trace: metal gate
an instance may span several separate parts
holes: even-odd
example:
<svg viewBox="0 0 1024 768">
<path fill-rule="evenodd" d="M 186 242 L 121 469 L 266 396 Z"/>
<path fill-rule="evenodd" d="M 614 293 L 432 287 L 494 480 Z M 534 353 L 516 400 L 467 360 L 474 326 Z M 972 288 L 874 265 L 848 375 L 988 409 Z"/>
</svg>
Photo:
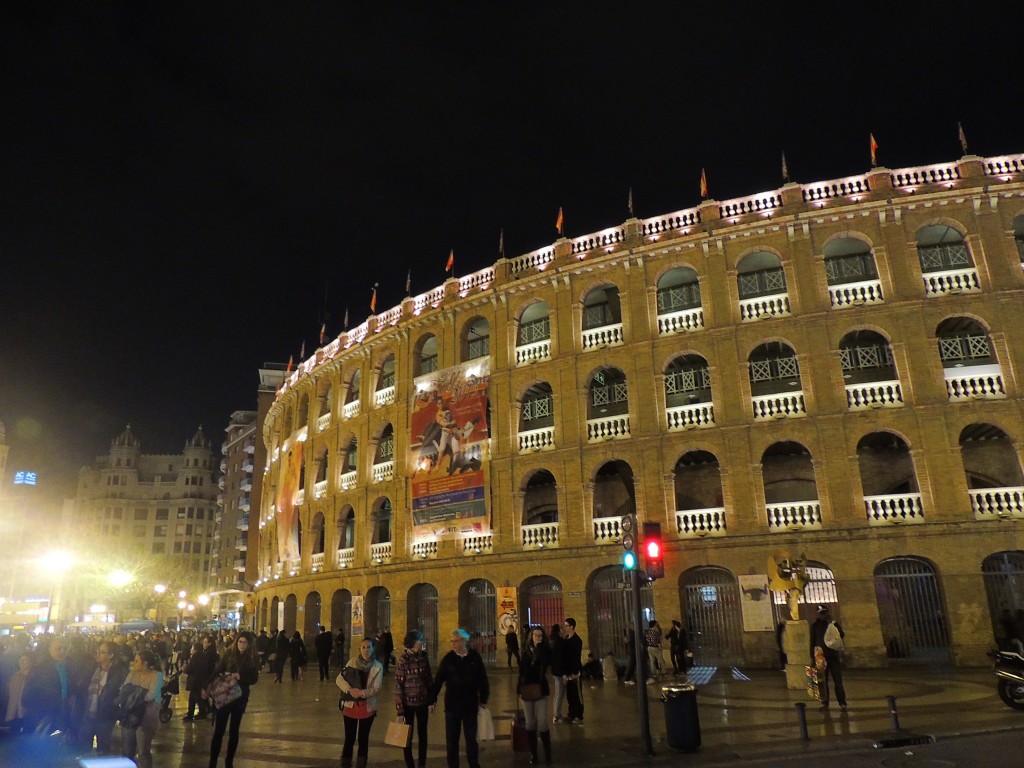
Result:
<svg viewBox="0 0 1024 768">
<path fill-rule="evenodd" d="M 279 610 L 280 600 L 276 595 L 272 600 L 271 605 L 271 609 L 269 622 L 271 631 L 278 630 L 280 629 L 279 616 Z"/>
<path fill-rule="evenodd" d="M 546 631 L 550 630 L 551 626 L 556 624 L 560 627 L 565 617 L 563 603 L 562 586 L 558 580 L 549 576 L 536 576 L 525 580 L 520 588 L 520 610 L 521 621 L 529 625 L 539 625 L 544 627 Z"/>
<path fill-rule="evenodd" d="M 496 591 L 494 585 L 486 579 L 475 579 L 464 583 L 460 588 L 459 597 L 459 626 L 470 632 L 472 645 L 481 655 L 486 665 L 494 665 L 496 661 L 497 637 L 496 639 L 497 607 Z"/>
<path fill-rule="evenodd" d="M 321 598 L 318 592 L 315 591 L 308 594 L 305 601 L 302 637 L 307 643 L 311 643 L 319 632 L 319 628 L 321 621 Z"/>
<path fill-rule="evenodd" d="M 819 606 L 829 606 L 832 619 L 841 623 L 841 616 L 833 571 L 820 562 L 808 561 L 806 570 L 808 579 L 803 593 L 798 598 L 799 618 L 813 624 L 816 618 Z M 786 592 L 772 592 L 773 602 L 773 613 L 776 623 L 788 621 L 790 617 Z"/>
<path fill-rule="evenodd" d="M 689 570 L 680 576 L 680 585 L 683 620 L 688 632 L 695 665 L 705 666 L 742 664 L 743 656 L 742 640 L 743 634 L 739 587 L 732 573 L 723 567 L 705 566 Z"/>
<path fill-rule="evenodd" d="M 438 594 L 436 588 L 431 584 L 423 584 L 413 585 L 409 592 L 407 604 L 407 630 L 420 630 L 424 635 L 426 651 L 431 662 L 432 667 L 436 668 L 438 657 Z"/>
<path fill-rule="evenodd" d="M 934 567 L 924 559 L 906 557 L 884 560 L 875 569 L 875 588 L 882 633 L 889 659 L 915 662 L 944 663 L 949 662 L 949 642 L 942 599 Z"/>
<path fill-rule="evenodd" d="M 374 587 L 368 590 L 365 601 L 364 618 L 364 637 L 375 638 L 378 632 L 391 628 L 391 598 L 388 589 L 384 587 Z"/>
<path fill-rule="evenodd" d="M 1007 551 L 992 554 L 985 558 L 982 565 L 983 577 L 994 635 L 1000 642 L 1000 647 L 1006 650 L 1012 650 L 1006 642 L 1006 635 L 1000 617 L 1007 611 L 1012 620 L 1016 622 L 1016 612 L 1024 609 L 1024 551 Z"/>
<path fill-rule="evenodd" d="M 618 664 L 628 666 L 628 654 L 625 631 L 632 625 L 632 594 L 621 566 L 608 566 L 595 571 L 590 577 L 587 588 L 588 632 L 589 647 L 598 661 L 610 652 L 614 655 Z M 651 588 L 644 586 L 640 594 L 644 629 L 653 615 L 653 601 Z"/>
<path fill-rule="evenodd" d="M 297 615 L 297 599 L 295 594 L 289 594 L 284 601 L 284 612 L 282 625 L 282 629 L 287 633 L 290 638 L 296 629 Z"/>
<path fill-rule="evenodd" d="M 331 631 L 336 636 L 339 628 L 343 630 L 345 641 L 342 650 L 343 658 L 338 661 L 339 665 L 343 665 L 349 660 L 349 650 L 352 639 L 351 623 L 352 613 L 352 596 L 350 591 L 346 589 L 335 590 L 332 597 L 331 610 Z"/>
</svg>

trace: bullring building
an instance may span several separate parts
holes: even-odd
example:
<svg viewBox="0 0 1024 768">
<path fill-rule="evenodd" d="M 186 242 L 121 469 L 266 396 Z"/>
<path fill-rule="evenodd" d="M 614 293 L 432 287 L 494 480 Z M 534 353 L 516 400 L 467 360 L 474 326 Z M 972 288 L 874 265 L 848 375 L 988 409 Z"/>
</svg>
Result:
<svg viewBox="0 0 1024 768">
<path fill-rule="evenodd" d="M 1005 612 L 1024 608 L 1024 489 L 1020 452 L 1024 358 L 1024 155 L 956 161 L 799 185 L 627 222 L 512 258 L 404 301 L 322 347 L 284 381 L 262 427 L 267 454 L 259 520 L 257 624 L 311 632 L 317 622 L 345 629 L 347 637 L 421 627 L 435 662 L 452 627 L 464 626 L 491 661 L 510 621 L 553 625 L 572 615 L 589 650 L 622 656 L 627 612 L 621 564 L 621 515 L 661 523 L 666 545 L 666 575 L 642 590 L 643 611 L 666 627 L 677 617 L 688 628 L 698 663 L 768 665 L 777 658 L 774 630 L 784 598 L 767 590 L 767 559 L 805 557 L 810 575 L 805 610 L 827 602 L 847 630 L 848 663 L 859 666 L 911 663 L 982 664 Z"/>
</svg>

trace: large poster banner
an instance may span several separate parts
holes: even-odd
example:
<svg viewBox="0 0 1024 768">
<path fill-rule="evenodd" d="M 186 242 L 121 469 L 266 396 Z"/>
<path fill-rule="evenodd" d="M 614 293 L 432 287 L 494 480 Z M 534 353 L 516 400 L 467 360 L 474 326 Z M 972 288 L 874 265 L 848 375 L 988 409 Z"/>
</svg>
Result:
<svg viewBox="0 0 1024 768">
<path fill-rule="evenodd" d="M 351 634 L 351 638 L 357 642 L 361 642 L 364 630 L 364 596 L 360 595 L 356 595 L 352 597 L 351 610 L 351 623 L 350 628 Z"/>
<path fill-rule="evenodd" d="M 484 533 L 490 530 L 487 503 L 488 437 L 487 415 L 489 376 L 489 359 L 483 358 L 417 378 L 411 416 L 411 454 L 408 465 L 414 469 L 411 483 L 413 539 L 436 538 Z"/>
<path fill-rule="evenodd" d="M 772 594 L 769 590 L 768 580 L 765 575 L 739 575 L 738 580 L 742 595 L 741 604 L 743 627 L 745 632 L 770 631 L 775 627 L 772 611 Z"/>
<path fill-rule="evenodd" d="M 296 502 L 302 465 L 303 442 L 297 440 L 288 450 L 281 461 L 281 474 L 276 502 L 276 514 L 278 553 L 278 561 L 287 564 L 290 560 L 300 557 L 298 535 L 298 514 Z"/>
<path fill-rule="evenodd" d="M 511 628 L 518 633 L 520 632 L 518 606 L 517 587 L 497 587 L 497 632 L 499 636 L 507 634 L 508 630 Z"/>
</svg>

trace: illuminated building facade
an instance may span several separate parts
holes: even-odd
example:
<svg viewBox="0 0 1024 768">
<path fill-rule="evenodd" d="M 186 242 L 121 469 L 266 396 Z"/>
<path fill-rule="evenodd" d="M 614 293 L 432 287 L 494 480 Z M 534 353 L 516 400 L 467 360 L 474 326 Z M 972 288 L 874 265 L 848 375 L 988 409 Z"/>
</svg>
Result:
<svg viewBox="0 0 1024 768">
<path fill-rule="evenodd" d="M 449 627 L 465 626 L 488 657 L 495 653 L 502 604 L 511 599 L 522 621 L 550 625 L 572 615 L 589 650 L 621 654 L 626 614 L 621 572 L 620 517 L 629 512 L 663 527 L 667 576 L 643 592 L 644 609 L 664 626 L 680 617 L 692 635 L 699 664 L 772 664 L 781 598 L 766 591 L 766 560 L 774 555 L 806 556 L 812 578 L 804 611 L 828 602 L 847 629 L 848 660 L 861 667 L 901 662 L 983 664 L 1002 610 L 1024 608 L 1024 481 L 1019 445 L 1024 429 L 1017 375 L 1024 365 L 1024 336 L 1016 332 L 1024 289 L 1024 155 L 958 161 L 803 184 L 643 219 L 553 244 L 442 285 L 373 317 L 320 349 L 285 380 L 261 430 L 268 456 L 259 508 L 257 624 L 309 632 L 317 621 L 359 633 L 422 627 L 434 654 Z M 484 425 L 475 408 L 484 393 Z"/>
</svg>

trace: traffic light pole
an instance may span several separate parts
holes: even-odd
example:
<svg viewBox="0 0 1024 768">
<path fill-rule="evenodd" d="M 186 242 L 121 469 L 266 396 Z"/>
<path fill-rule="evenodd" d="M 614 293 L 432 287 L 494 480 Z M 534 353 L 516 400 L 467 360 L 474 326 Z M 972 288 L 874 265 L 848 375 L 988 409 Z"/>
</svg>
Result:
<svg viewBox="0 0 1024 768">
<path fill-rule="evenodd" d="M 640 575 L 637 569 L 629 570 L 633 612 L 633 621 L 635 632 L 635 640 L 634 644 L 636 685 L 641 721 L 641 734 L 645 756 L 654 756 L 652 740 L 650 730 L 650 720 L 643 661 L 646 650 L 642 626 L 643 622 L 640 595 Z"/>
</svg>

